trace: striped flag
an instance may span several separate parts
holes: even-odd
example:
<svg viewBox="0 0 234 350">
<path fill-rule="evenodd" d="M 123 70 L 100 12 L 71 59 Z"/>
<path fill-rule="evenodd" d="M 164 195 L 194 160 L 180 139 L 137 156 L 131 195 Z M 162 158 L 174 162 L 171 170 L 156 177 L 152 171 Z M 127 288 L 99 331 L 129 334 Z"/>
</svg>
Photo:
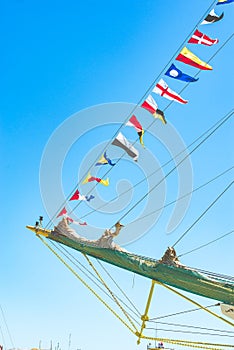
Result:
<svg viewBox="0 0 234 350">
<path fill-rule="evenodd" d="M 213 68 L 209 65 L 200 59 L 198 57 L 185 47 L 184 47 L 180 53 L 177 57 L 176 60 L 180 61 L 186 64 L 193 66 L 202 70 L 212 70 Z"/>
<path fill-rule="evenodd" d="M 153 91 L 155 93 L 170 100 L 173 100 L 180 103 L 185 104 L 189 101 L 185 100 L 178 94 L 169 88 L 165 81 L 162 79 L 160 79 L 160 80 L 154 88 Z"/>
<path fill-rule="evenodd" d="M 145 100 L 141 106 L 142 107 L 150 112 L 154 117 L 159 119 L 165 124 L 167 123 L 163 112 L 159 109 L 157 104 L 151 95 L 149 95 L 146 100 Z"/>
<path fill-rule="evenodd" d="M 76 200 L 86 200 L 86 198 L 83 194 L 82 196 L 79 191 L 78 192 L 78 188 L 69 200 L 71 201 Z"/>
<path fill-rule="evenodd" d="M 139 122 L 135 115 L 133 115 L 126 124 L 126 126 L 130 126 L 134 127 L 138 134 L 141 145 L 144 147 L 143 137 L 144 133 L 144 131 L 141 124 Z"/>
<path fill-rule="evenodd" d="M 134 161 L 137 161 L 139 156 L 139 153 L 137 149 L 128 141 L 124 135 L 120 132 L 113 141 L 112 144 L 113 145 L 114 145 L 121 148 L 126 151 L 129 156 L 133 158 Z"/>
<path fill-rule="evenodd" d="M 198 30 L 197 29 L 189 40 L 188 43 L 197 44 L 201 44 L 209 46 L 213 45 L 218 43 L 220 41 L 217 39 L 212 39 L 210 38 L 206 35 L 202 33 Z"/>
<path fill-rule="evenodd" d="M 146 100 L 142 103 L 141 107 L 145 108 L 147 110 L 152 114 L 154 115 L 158 107 L 157 103 L 155 101 L 151 95 L 149 95 Z"/>
<path fill-rule="evenodd" d="M 91 175 L 89 172 L 87 176 L 85 179 L 82 183 L 85 184 L 90 182 L 95 181 L 102 184 L 102 185 L 107 186 L 109 185 L 109 180 L 108 178 L 104 180 L 104 179 L 99 178 L 91 176 Z"/>
</svg>

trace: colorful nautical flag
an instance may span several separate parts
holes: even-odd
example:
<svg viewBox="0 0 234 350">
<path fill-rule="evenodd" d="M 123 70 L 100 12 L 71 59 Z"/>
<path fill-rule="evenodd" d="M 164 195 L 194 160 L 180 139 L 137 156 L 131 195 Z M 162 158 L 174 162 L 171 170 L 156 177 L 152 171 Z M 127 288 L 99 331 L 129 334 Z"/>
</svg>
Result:
<svg viewBox="0 0 234 350">
<path fill-rule="evenodd" d="M 142 126 L 139 122 L 135 115 L 133 115 L 126 124 L 127 126 L 131 126 L 135 128 L 137 132 L 141 131 L 143 129 Z"/>
<path fill-rule="evenodd" d="M 166 75 L 172 78 L 187 82 L 194 82 L 198 80 L 198 78 L 196 79 L 184 73 L 180 70 L 173 64 L 171 64 L 170 68 L 166 71 L 165 75 Z"/>
<path fill-rule="evenodd" d="M 154 116 L 156 116 L 154 117 L 160 119 L 163 123 L 164 124 L 168 123 L 167 122 L 164 115 L 164 112 L 159 109 L 157 109 L 157 110 Z"/>
<path fill-rule="evenodd" d="M 67 211 L 65 207 L 64 207 L 57 216 L 57 219 L 59 217 L 67 214 Z"/>
<path fill-rule="evenodd" d="M 71 223 L 75 222 L 74 221 L 71 217 L 67 216 L 66 215 L 66 219 L 68 223 L 70 222 Z"/>
<path fill-rule="evenodd" d="M 92 195 L 88 196 L 82 195 L 80 193 L 78 190 L 78 188 L 69 200 L 71 201 L 76 200 L 85 201 L 89 201 L 94 198 L 96 198 Z"/>
<path fill-rule="evenodd" d="M 66 218 L 68 222 L 78 225 L 85 226 L 83 225 L 87 225 L 87 223 L 85 222 L 81 222 L 75 221 L 71 218 L 67 216 Z"/>
<path fill-rule="evenodd" d="M 209 65 L 200 59 L 189 50 L 188 50 L 185 46 L 177 57 L 176 60 L 180 61 L 186 64 L 193 66 L 202 70 L 212 70 L 213 68 Z"/>
<path fill-rule="evenodd" d="M 202 33 L 198 30 L 197 29 L 189 40 L 188 43 L 199 44 L 201 44 L 209 46 L 213 45 L 218 43 L 220 41 L 217 39 L 212 39 L 210 38 L 206 35 Z"/>
<path fill-rule="evenodd" d="M 128 155 L 134 159 L 134 161 L 137 161 L 139 156 L 139 154 L 138 150 L 134 148 L 132 144 L 128 141 L 122 133 L 119 133 L 112 143 L 112 145 L 114 145 L 123 149 L 127 152 Z"/>
<path fill-rule="evenodd" d="M 146 100 L 145 100 L 141 106 L 142 107 L 150 112 L 154 117 L 159 119 L 165 124 L 167 123 L 165 117 L 164 118 L 164 114 L 160 109 L 159 111 L 158 106 L 157 104 L 151 95 L 149 95 Z"/>
<path fill-rule="evenodd" d="M 86 200 L 86 198 L 83 194 L 82 196 L 79 191 L 78 192 L 78 188 L 69 200 L 71 201 L 76 200 Z"/>
<path fill-rule="evenodd" d="M 105 165 L 109 164 L 109 165 L 113 166 L 117 163 L 113 163 L 109 157 L 108 159 L 106 152 L 104 152 L 104 153 L 96 164 L 95 164 L 96 166 Z"/>
<path fill-rule="evenodd" d="M 234 0 L 218 0 L 218 3 L 216 5 L 228 4 L 233 2 Z"/>
<path fill-rule="evenodd" d="M 91 176 L 89 172 L 87 176 L 85 179 L 82 183 L 85 184 L 90 182 L 95 181 L 102 184 L 102 185 L 107 186 L 109 185 L 109 180 L 108 178 L 104 180 L 104 179 L 99 178 Z"/>
<path fill-rule="evenodd" d="M 201 22 L 201 25 L 206 24 L 210 24 L 216 22 L 220 20 L 224 17 L 224 13 L 222 13 L 219 17 L 216 13 L 215 15 L 214 9 L 212 9 L 205 19 Z"/>
<path fill-rule="evenodd" d="M 181 96 L 169 88 L 165 81 L 162 79 L 160 79 L 160 80 L 154 88 L 153 91 L 155 93 L 170 100 L 173 100 L 183 104 L 185 104 L 189 101 L 183 99 Z"/>
<path fill-rule="evenodd" d="M 87 222 L 78 222 L 78 224 L 82 226 L 86 226 L 87 224 Z"/>
<path fill-rule="evenodd" d="M 85 196 L 87 201 L 89 202 L 90 201 L 96 197 L 92 195 L 88 195 L 90 196 Z"/>
<path fill-rule="evenodd" d="M 157 103 L 155 101 L 151 95 L 149 95 L 146 100 L 142 103 L 141 107 L 142 107 L 147 110 L 152 114 L 153 114 L 153 116 L 156 111 L 158 107 Z"/>
<path fill-rule="evenodd" d="M 144 133 L 144 131 L 141 124 L 139 122 L 135 115 L 133 115 L 126 124 L 127 126 L 131 126 L 135 128 L 138 134 L 141 145 L 144 147 L 143 137 Z"/>
</svg>

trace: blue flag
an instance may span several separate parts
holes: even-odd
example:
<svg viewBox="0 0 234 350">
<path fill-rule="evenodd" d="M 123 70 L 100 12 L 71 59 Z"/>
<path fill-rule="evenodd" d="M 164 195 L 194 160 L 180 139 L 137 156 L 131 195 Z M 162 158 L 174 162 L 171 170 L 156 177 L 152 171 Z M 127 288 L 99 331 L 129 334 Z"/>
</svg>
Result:
<svg viewBox="0 0 234 350">
<path fill-rule="evenodd" d="M 186 74 L 185 74 L 177 68 L 176 67 L 173 63 L 167 71 L 166 71 L 165 75 L 166 75 L 172 78 L 187 82 L 194 82 L 198 80 L 198 78 L 196 79 Z"/>
<path fill-rule="evenodd" d="M 218 0 L 218 1 L 217 5 L 228 4 L 228 3 L 232 3 L 234 0 Z"/>
</svg>

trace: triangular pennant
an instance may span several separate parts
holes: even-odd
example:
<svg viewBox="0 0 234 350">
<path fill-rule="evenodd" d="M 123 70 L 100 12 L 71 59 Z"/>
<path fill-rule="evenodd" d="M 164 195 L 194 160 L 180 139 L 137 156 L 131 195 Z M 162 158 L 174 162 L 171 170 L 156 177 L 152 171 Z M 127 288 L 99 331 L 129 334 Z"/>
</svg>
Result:
<svg viewBox="0 0 234 350">
<path fill-rule="evenodd" d="M 153 92 L 170 100 L 173 100 L 180 103 L 185 104 L 189 101 L 185 100 L 178 94 L 169 88 L 165 81 L 162 79 L 161 78 L 159 82 L 158 82 L 153 90 Z"/>
<path fill-rule="evenodd" d="M 186 64 L 193 66 L 202 70 L 211 70 L 213 69 L 210 65 L 203 61 L 194 54 L 189 50 L 188 50 L 185 46 L 177 57 L 176 60 L 180 61 Z"/>
<path fill-rule="evenodd" d="M 209 38 L 209 37 L 198 30 L 197 29 L 189 40 L 188 43 L 195 44 L 201 44 L 209 46 L 211 46 L 218 43 L 220 41 L 217 39 L 213 39 Z"/>
<path fill-rule="evenodd" d="M 213 8 L 208 15 L 206 17 L 201 23 L 201 25 L 206 24 L 210 24 L 216 22 L 220 20 L 224 17 L 224 13 L 222 13 L 219 17 L 215 12 Z"/>
<path fill-rule="evenodd" d="M 195 82 L 199 79 L 198 78 L 196 79 L 184 73 L 180 70 L 173 64 L 171 64 L 170 68 L 166 71 L 165 75 L 166 75 L 172 78 L 186 82 Z"/>
<path fill-rule="evenodd" d="M 64 207 L 57 216 L 57 218 L 63 215 L 66 215 L 67 213 L 67 211 L 65 207 Z"/>
</svg>

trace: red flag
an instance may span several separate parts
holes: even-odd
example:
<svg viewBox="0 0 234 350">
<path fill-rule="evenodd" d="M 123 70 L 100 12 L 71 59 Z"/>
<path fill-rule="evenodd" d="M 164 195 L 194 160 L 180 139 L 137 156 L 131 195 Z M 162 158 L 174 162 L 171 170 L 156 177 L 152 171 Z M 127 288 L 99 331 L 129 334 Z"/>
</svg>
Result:
<svg viewBox="0 0 234 350">
<path fill-rule="evenodd" d="M 193 66 L 202 70 L 212 70 L 212 68 L 210 65 L 203 61 L 189 50 L 185 47 L 184 47 L 176 58 L 176 60 L 180 61 L 186 64 Z"/>
<path fill-rule="evenodd" d="M 79 225 L 84 226 L 88 224 L 85 222 L 81 223 L 80 221 L 79 224 Z"/>
<path fill-rule="evenodd" d="M 151 95 L 149 95 L 146 100 L 145 100 L 141 106 L 142 107 L 146 109 L 151 113 L 154 115 L 158 107 L 157 104 Z"/>
<path fill-rule="evenodd" d="M 212 39 L 210 38 L 206 35 L 202 33 L 198 30 L 197 29 L 189 40 L 188 43 L 199 44 L 201 44 L 209 46 L 213 45 L 219 42 L 219 40 L 217 39 Z"/>
<path fill-rule="evenodd" d="M 144 147 L 143 137 L 144 133 L 144 131 L 141 124 L 139 122 L 135 115 L 132 115 L 132 116 L 126 124 L 127 126 L 131 126 L 135 128 L 138 134 L 141 145 Z"/>
<path fill-rule="evenodd" d="M 87 176 L 83 182 L 83 184 L 85 184 L 89 182 L 96 181 L 99 183 L 103 184 L 104 186 L 108 186 L 109 184 L 109 179 L 107 178 L 106 180 L 99 178 L 91 176 L 89 172 Z"/>
<path fill-rule="evenodd" d="M 69 221 L 72 223 L 75 221 L 71 218 L 67 216 L 66 218 L 68 222 Z"/>
<path fill-rule="evenodd" d="M 74 200 L 78 200 L 79 198 L 79 192 L 77 189 L 75 192 L 69 200 L 71 201 Z"/>
<path fill-rule="evenodd" d="M 136 130 L 138 132 L 142 131 L 143 129 L 141 125 L 137 119 L 135 115 L 133 115 L 126 124 L 126 125 L 131 126 L 133 126 Z"/>
<path fill-rule="evenodd" d="M 88 200 L 87 199 L 83 194 L 82 196 L 78 190 L 75 191 L 75 192 L 69 200 L 71 201 L 74 200 L 82 200 L 80 201 L 84 200 Z"/>
<path fill-rule="evenodd" d="M 67 211 L 65 207 L 61 210 L 61 211 L 57 216 L 57 218 L 63 215 L 66 215 L 67 213 Z"/>
</svg>

